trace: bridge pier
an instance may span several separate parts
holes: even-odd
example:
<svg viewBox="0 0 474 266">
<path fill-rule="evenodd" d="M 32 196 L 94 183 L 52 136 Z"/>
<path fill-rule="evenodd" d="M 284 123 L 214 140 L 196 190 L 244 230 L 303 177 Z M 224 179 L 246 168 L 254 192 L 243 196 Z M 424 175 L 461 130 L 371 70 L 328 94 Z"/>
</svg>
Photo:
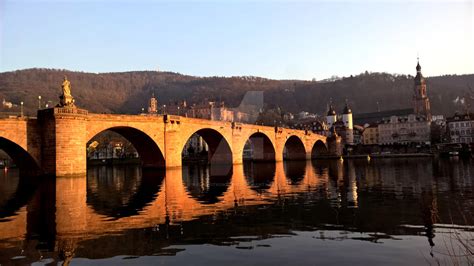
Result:
<svg viewBox="0 0 474 266">
<path fill-rule="evenodd" d="M 57 107 L 38 111 L 38 118 L 41 130 L 42 148 L 42 166 L 44 174 L 60 176 L 85 175 L 87 170 L 86 140 L 87 124 L 87 111 L 73 107 Z"/>
<path fill-rule="evenodd" d="M 180 117 L 176 116 L 166 115 L 164 118 L 164 147 L 165 167 L 167 168 L 182 167 L 182 147 L 184 146 L 180 135 Z"/>
</svg>

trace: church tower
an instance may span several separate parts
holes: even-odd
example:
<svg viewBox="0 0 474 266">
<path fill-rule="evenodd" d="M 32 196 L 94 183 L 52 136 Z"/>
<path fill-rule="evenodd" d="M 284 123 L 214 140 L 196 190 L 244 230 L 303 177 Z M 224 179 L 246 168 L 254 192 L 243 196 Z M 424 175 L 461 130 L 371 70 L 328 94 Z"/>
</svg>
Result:
<svg viewBox="0 0 474 266">
<path fill-rule="evenodd" d="M 431 115 L 430 104 L 426 89 L 426 82 L 421 72 L 421 67 L 418 60 L 416 68 L 417 74 L 414 80 L 414 93 L 413 97 L 414 109 L 416 115 L 421 115 L 425 116 L 427 120 L 431 121 Z"/>
<path fill-rule="evenodd" d="M 154 95 L 154 92 L 153 92 L 149 102 L 148 113 L 151 114 L 157 114 L 158 110 L 158 102 Z"/>
</svg>

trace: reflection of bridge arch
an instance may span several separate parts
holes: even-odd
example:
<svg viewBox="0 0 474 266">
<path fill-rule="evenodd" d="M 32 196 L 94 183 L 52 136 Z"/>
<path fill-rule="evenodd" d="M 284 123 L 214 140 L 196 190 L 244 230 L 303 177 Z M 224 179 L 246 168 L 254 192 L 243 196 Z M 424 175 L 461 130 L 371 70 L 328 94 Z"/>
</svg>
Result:
<svg viewBox="0 0 474 266">
<path fill-rule="evenodd" d="M 306 169 L 307 161 L 285 161 L 283 167 L 284 165 L 284 171 L 287 179 L 290 183 L 292 185 L 297 185 L 301 183 L 301 182 L 304 178 L 306 173 Z"/>
<path fill-rule="evenodd" d="M 289 160 L 305 160 L 306 158 L 306 152 L 304 144 L 302 140 L 298 137 L 294 135 L 292 135 L 286 140 L 284 148 L 284 159 Z"/>
<path fill-rule="evenodd" d="M 21 146 L 13 141 L 0 136 L 0 149 L 7 153 L 10 157 L 23 173 L 26 172 L 30 174 L 34 174 L 38 173 L 40 169 L 38 161 L 28 152 Z"/>
<path fill-rule="evenodd" d="M 323 156 L 328 155 L 328 149 L 324 142 L 320 140 L 317 140 L 314 144 L 312 148 L 311 154 L 311 158 L 315 158 Z"/>
<path fill-rule="evenodd" d="M 96 136 L 108 130 L 119 134 L 129 141 L 134 147 L 138 153 L 142 162 L 143 167 L 165 167 L 165 160 L 162 152 L 157 143 L 146 133 L 136 128 L 127 126 L 118 126 L 102 129 L 101 131 L 97 132 L 90 138 L 88 142 L 90 142 Z"/>
<path fill-rule="evenodd" d="M 12 216 L 16 214 L 16 212 L 28 203 L 38 189 L 40 178 L 36 176 L 34 177 L 22 175 L 18 172 L 13 170 L 9 174 L 18 175 L 18 183 L 15 192 L 5 201 L 0 203 L 0 219 Z"/>
<path fill-rule="evenodd" d="M 182 146 L 181 151 L 182 152 L 187 142 L 191 137 L 192 135 L 196 134 L 202 137 L 207 144 L 208 148 L 208 161 L 211 165 L 214 164 L 232 164 L 232 150 L 229 144 L 230 143 L 225 137 L 225 136 L 218 131 L 214 129 L 208 128 L 203 128 L 191 133 L 189 136 L 182 138 L 185 140 Z"/>
<path fill-rule="evenodd" d="M 251 134 L 245 144 L 246 146 L 248 142 L 248 144 L 251 149 L 251 153 L 247 159 L 254 161 L 275 161 L 275 149 L 274 145 L 269 137 L 265 133 L 259 132 L 255 133 Z"/>
<path fill-rule="evenodd" d="M 221 171 L 213 171 L 209 168 L 205 166 L 197 165 L 192 165 L 183 168 L 183 183 L 190 196 L 194 198 L 198 201 L 204 204 L 214 204 L 220 201 L 222 197 L 229 187 L 232 175 L 232 171 L 228 172 L 222 171 L 227 173 L 222 175 L 216 175 L 212 173 Z"/>
<path fill-rule="evenodd" d="M 164 176 L 164 171 L 148 169 L 141 169 L 138 167 L 115 167 L 112 169 L 105 167 L 94 167 L 88 170 L 87 199 L 87 203 L 96 213 L 117 219 L 136 215 L 147 206 L 153 202 L 159 193 Z M 118 188 L 109 184 L 113 181 L 115 181 L 119 178 L 124 179 L 120 183 L 122 186 Z"/>
<path fill-rule="evenodd" d="M 274 181 L 276 172 L 276 164 L 274 163 L 245 162 L 243 166 L 244 175 L 245 175 L 247 183 L 251 189 L 255 190 L 255 191 L 259 192 L 270 189 Z"/>
</svg>

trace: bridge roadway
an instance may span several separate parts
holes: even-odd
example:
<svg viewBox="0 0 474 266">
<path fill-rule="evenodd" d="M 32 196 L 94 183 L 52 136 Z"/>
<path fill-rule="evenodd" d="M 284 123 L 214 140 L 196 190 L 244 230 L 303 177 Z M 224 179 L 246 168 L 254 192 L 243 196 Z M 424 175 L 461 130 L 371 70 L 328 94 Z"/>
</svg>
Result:
<svg viewBox="0 0 474 266">
<path fill-rule="evenodd" d="M 144 167 L 180 167 L 182 163 L 182 150 L 189 138 L 196 133 L 203 137 L 209 148 L 209 160 L 211 165 L 226 164 L 242 164 L 244 146 L 249 139 L 253 149 L 253 159 L 264 161 L 280 161 L 284 159 L 297 160 L 304 160 L 328 153 L 327 137 L 307 131 L 232 122 L 216 121 L 169 115 L 140 115 L 96 114 L 77 108 L 56 107 L 38 111 L 38 118 L 21 117 L 0 119 L 0 149 L 4 150 L 22 169 L 58 176 L 85 175 L 87 168 L 86 146 L 95 136 L 107 130 L 119 133 L 132 143 L 141 158 Z"/>
</svg>

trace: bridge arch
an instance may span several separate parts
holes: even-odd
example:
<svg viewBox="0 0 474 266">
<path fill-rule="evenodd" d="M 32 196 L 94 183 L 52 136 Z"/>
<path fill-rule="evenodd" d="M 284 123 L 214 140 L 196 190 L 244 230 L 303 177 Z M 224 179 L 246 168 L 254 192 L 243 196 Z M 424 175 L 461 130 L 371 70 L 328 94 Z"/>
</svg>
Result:
<svg viewBox="0 0 474 266">
<path fill-rule="evenodd" d="M 223 134 L 216 130 L 211 128 L 203 128 L 193 132 L 188 137 L 182 138 L 185 140 L 182 146 L 181 152 L 183 153 L 184 149 L 186 148 L 186 144 L 191 138 L 195 134 L 201 137 L 206 142 L 208 149 L 208 154 L 207 159 L 208 163 L 212 165 L 225 164 L 232 164 L 232 150 L 228 140 L 227 140 Z"/>
<path fill-rule="evenodd" d="M 317 140 L 314 144 L 312 148 L 311 154 L 311 158 L 317 158 L 323 156 L 328 155 L 328 149 L 325 143 L 321 140 Z"/>
<path fill-rule="evenodd" d="M 13 161 L 18 167 L 22 173 L 35 174 L 39 173 L 40 169 L 40 165 L 36 159 L 27 151 L 20 145 L 13 141 L 3 137 L 0 137 L 0 149 L 7 153 Z"/>
<path fill-rule="evenodd" d="M 275 161 L 276 154 L 274 145 L 269 137 L 265 133 L 259 132 L 255 132 L 249 136 L 247 140 L 244 145 L 243 153 L 243 159 L 253 161 L 268 161 L 270 162 Z"/>
<path fill-rule="evenodd" d="M 99 132 L 97 132 L 87 141 L 87 145 L 97 136 L 106 131 L 111 131 L 119 134 L 129 141 L 133 145 L 140 157 L 143 167 L 156 168 L 163 168 L 165 165 L 165 160 L 162 151 L 157 143 L 146 133 L 139 129 L 133 127 L 127 126 L 116 126 L 103 129 Z"/>
<path fill-rule="evenodd" d="M 283 153 L 283 158 L 286 160 L 305 160 L 306 158 L 306 150 L 303 142 L 299 137 L 295 135 L 291 135 L 286 141 L 284 146 Z"/>
</svg>

